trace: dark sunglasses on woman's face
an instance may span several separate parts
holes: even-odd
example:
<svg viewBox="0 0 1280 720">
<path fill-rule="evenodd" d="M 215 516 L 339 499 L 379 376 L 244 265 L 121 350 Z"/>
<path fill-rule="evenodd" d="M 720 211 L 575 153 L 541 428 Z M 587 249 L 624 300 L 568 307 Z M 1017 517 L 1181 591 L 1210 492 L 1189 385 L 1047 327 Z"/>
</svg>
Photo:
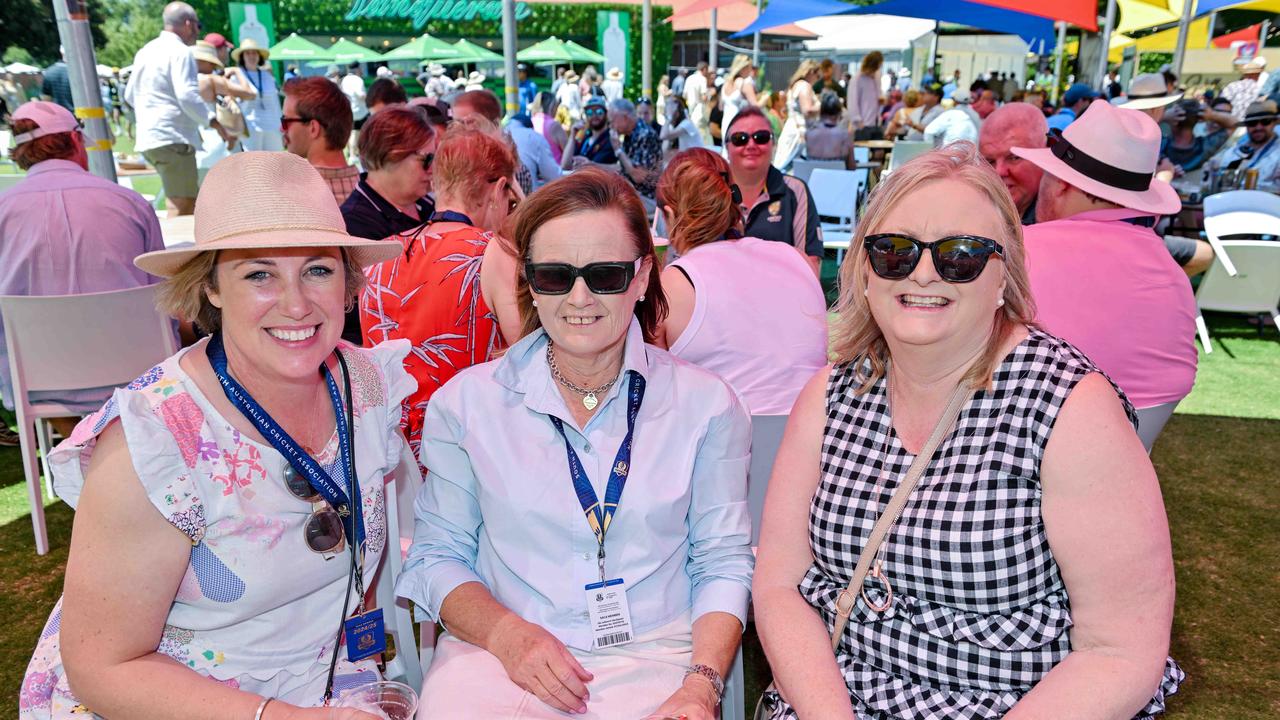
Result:
<svg viewBox="0 0 1280 720">
<path fill-rule="evenodd" d="M 924 252 L 929 250 L 935 270 L 942 279 L 950 283 L 967 283 L 979 278 L 991 255 L 1003 255 L 1003 247 L 992 239 L 971 235 L 957 235 L 945 237 L 933 242 L 924 242 L 900 233 L 884 233 L 865 236 L 864 244 L 872 270 L 883 279 L 896 280 L 908 277 L 916 267 Z"/>
<path fill-rule="evenodd" d="M 730 143 L 737 147 L 743 147 L 747 145 L 749 140 L 758 145 L 766 145 L 772 142 L 773 138 L 773 133 L 769 130 L 758 130 L 752 133 L 748 133 L 744 131 L 739 131 L 731 133 L 729 137 Z"/>
<path fill-rule="evenodd" d="M 580 268 L 566 263 L 525 263 L 525 276 L 533 292 L 544 295 L 563 295 L 571 291 L 578 277 L 582 278 L 591 292 L 597 294 L 619 294 L 626 291 L 638 270 L 643 259 L 639 258 L 634 261 L 601 262 L 591 263 Z"/>
<path fill-rule="evenodd" d="M 418 153 L 416 152 L 411 154 L 421 161 L 423 171 L 428 171 L 432 164 L 434 157 L 434 153 Z"/>
</svg>

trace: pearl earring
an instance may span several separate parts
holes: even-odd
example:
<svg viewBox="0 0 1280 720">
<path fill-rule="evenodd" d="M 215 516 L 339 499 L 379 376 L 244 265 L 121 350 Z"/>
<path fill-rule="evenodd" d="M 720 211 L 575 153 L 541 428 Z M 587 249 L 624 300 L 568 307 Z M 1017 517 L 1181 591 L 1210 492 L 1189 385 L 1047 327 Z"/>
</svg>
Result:
<svg viewBox="0 0 1280 720">
<path fill-rule="evenodd" d="M 997 303 L 997 307 L 1003 307 L 1005 304 L 1005 300 L 1002 296 Z"/>
<path fill-rule="evenodd" d="M 533 307 L 537 307 L 538 306 L 538 302 L 536 299 L 532 301 L 532 305 Z"/>
<path fill-rule="evenodd" d="M 639 298 L 639 302 L 643 302 L 645 300 L 645 296 L 643 295 L 642 294 Z"/>
<path fill-rule="evenodd" d="M 869 297 L 869 289 L 864 289 L 864 297 Z"/>
</svg>

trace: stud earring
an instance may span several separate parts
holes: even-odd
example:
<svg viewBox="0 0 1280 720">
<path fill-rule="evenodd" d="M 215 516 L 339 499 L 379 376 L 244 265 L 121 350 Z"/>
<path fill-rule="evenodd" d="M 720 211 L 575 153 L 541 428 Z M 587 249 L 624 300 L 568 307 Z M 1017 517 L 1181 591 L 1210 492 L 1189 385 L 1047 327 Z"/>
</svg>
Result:
<svg viewBox="0 0 1280 720">
<path fill-rule="evenodd" d="M 864 289 L 864 297 L 869 297 L 869 289 Z"/>
<path fill-rule="evenodd" d="M 643 302 L 645 300 L 645 296 L 643 295 L 642 294 L 639 298 L 639 302 Z"/>
<path fill-rule="evenodd" d="M 1005 300 L 1002 296 L 997 303 L 997 307 L 1003 307 L 1005 304 Z"/>
<path fill-rule="evenodd" d="M 538 306 L 538 302 L 536 299 L 532 301 L 532 305 L 533 307 L 537 307 Z"/>
</svg>

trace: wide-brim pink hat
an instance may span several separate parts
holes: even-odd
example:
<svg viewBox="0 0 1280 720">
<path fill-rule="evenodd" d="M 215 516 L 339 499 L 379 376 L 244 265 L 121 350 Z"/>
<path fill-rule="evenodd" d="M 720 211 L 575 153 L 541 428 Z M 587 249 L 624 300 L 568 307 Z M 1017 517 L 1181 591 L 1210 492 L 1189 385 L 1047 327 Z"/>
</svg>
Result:
<svg viewBox="0 0 1280 720">
<path fill-rule="evenodd" d="M 1154 178 L 1158 163 L 1161 135 L 1158 124 L 1146 113 L 1121 108 L 1099 101 L 1090 104 L 1086 110 L 1062 132 L 1051 137 L 1049 148 L 1012 147 L 1011 153 L 1026 159 L 1057 178 L 1085 192 L 1123 207 L 1157 215 L 1168 215 L 1181 210 L 1181 200 L 1170 183 Z"/>
<path fill-rule="evenodd" d="M 225 250 L 312 247 L 345 247 L 351 259 L 362 268 L 396 257 L 403 249 L 399 242 L 354 238 L 346 232 L 345 223 L 328 184 L 305 159 L 287 152 L 248 151 L 234 154 L 217 163 L 209 172 L 200 190 L 195 208 L 194 245 L 146 253 L 135 258 L 135 265 L 146 272 L 161 277 L 171 277 L 193 258 L 205 252 Z"/>
</svg>

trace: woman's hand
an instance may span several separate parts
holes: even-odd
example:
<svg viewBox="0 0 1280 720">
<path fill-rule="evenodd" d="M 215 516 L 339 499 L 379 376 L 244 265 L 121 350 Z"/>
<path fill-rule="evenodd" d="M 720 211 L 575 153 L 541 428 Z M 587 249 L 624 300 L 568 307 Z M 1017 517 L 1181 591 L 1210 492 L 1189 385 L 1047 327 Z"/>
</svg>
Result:
<svg viewBox="0 0 1280 720">
<path fill-rule="evenodd" d="M 710 681 L 701 675 L 687 675 L 681 687 L 660 706 L 651 717 L 662 718 L 675 718 L 682 717 L 688 720 L 715 720 L 718 716 L 715 709 L 719 703 L 719 698 Z"/>
<path fill-rule="evenodd" d="M 559 640 L 540 626 L 511 615 L 494 628 L 488 648 L 502 663 L 510 679 L 518 686 L 534 695 L 546 705 L 568 713 L 586 713 L 589 693 L 585 683 L 594 679 Z"/>
</svg>

